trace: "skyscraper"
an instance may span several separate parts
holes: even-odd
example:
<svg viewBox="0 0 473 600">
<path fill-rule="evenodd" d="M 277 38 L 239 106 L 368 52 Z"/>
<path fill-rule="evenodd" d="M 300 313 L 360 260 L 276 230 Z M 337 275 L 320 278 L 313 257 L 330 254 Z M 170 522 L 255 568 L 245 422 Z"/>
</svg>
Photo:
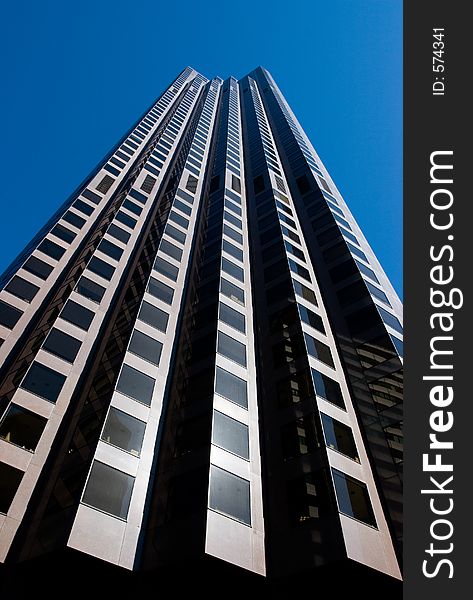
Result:
<svg viewBox="0 0 473 600">
<path fill-rule="evenodd" d="M 253 574 L 262 582 L 335 572 L 400 580 L 402 432 L 402 305 L 335 185 L 270 74 L 260 67 L 242 79 L 207 79 L 188 66 L 45 225 L 0 279 L 0 561 L 13 565 L 48 556 L 72 561 L 87 555 L 130 571 L 148 572 L 196 568 L 231 569 L 235 579 Z"/>
</svg>

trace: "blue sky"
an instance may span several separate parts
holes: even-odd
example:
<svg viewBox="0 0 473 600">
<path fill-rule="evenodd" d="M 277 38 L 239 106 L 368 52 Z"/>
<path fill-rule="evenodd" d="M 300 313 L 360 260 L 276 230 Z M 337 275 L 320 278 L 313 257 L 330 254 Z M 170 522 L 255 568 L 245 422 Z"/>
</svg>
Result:
<svg viewBox="0 0 473 600">
<path fill-rule="evenodd" d="M 4 29 L 0 41 L 3 87 L 0 103 L 3 131 L 2 220 L 0 224 L 0 273 L 11 261 L 49 217 L 143 111 L 187 64 L 208 76 L 241 77 L 260 64 L 266 67 L 273 75 L 349 205 L 398 293 L 402 295 L 402 0 L 281 0 L 196 1 L 163 2 L 159 0 L 83 0 L 79 3 L 50 0 L 20 2 L 8 2 L 3 8 Z"/>
</svg>

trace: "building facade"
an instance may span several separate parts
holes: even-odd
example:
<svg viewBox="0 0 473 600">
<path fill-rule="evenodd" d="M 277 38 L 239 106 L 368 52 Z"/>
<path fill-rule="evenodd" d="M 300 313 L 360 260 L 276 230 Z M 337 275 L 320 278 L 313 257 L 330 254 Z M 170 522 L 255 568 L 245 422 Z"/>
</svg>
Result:
<svg viewBox="0 0 473 600">
<path fill-rule="evenodd" d="M 207 564 L 264 582 L 330 571 L 333 567 L 399 581 L 402 534 L 402 305 L 338 190 L 270 74 L 260 67 L 242 79 L 208 80 L 188 66 L 48 222 L 0 278 L 0 561 L 8 567 L 48 556 L 88 556 L 132 572 L 171 571 L 181 565 Z"/>
</svg>

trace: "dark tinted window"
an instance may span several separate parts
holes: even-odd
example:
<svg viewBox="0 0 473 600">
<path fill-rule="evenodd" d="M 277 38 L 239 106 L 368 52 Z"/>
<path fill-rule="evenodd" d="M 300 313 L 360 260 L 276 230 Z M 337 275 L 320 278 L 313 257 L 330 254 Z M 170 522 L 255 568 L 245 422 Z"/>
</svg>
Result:
<svg viewBox="0 0 473 600">
<path fill-rule="evenodd" d="M 244 290 L 243 290 L 232 283 L 221 277 L 220 285 L 220 289 L 221 293 L 243 305 L 244 305 L 245 301 L 244 296 Z"/>
<path fill-rule="evenodd" d="M 142 211 L 142 207 L 141 207 L 135 203 L 127 199 L 125 199 L 124 203 L 123 201 L 122 207 L 128 210 L 138 216 L 140 215 Z"/>
<path fill-rule="evenodd" d="M 353 517 L 365 523 L 376 527 L 376 522 L 373 510 L 371 504 L 366 484 L 351 477 L 335 469 L 332 469 L 339 508 L 340 512 Z"/>
<path fill-rule="evenodd" d="M 220 302 L 219 317 L 221 321 L 242 332 L 245 333 L 246 328 L 245 323 L 245 315 L 235 310 L 224 303 Z"/>
<path fill-rule="evenodd" d="M 163 344 L 147 335 L 135 329 L 131 338 L 128 350 L 133 353 L 154 364 L 159 365 L 160 358 Z"/>
<path fill-rule="evenodd" d="M 158 256 L 154 264 L 154 269 L 161 274 L 167 277 L 173 281 L 176 281 L 178 276 L 178 268 L 162 258 Z"/>
<path fill-rule="evenodd" d="M 98 247 L 98 251 L 99 250 L 113 259 L 119 261 L 123 253 L 123 249 L 122 249 L 111 242 L 103 238 Z"/>
<path fill-rule="evenodd" d="M 53 267 L 41 260 L 34 256 L 30 256 L 30 258 L 24 263 L 23 268 L 27 271 L 39 277 L 45 281 L 52 271 Z"/>
<path fill-rule="evenodd" d="M 172 303 L 174 291 L 171 287 L 156 279 L 150 278 L 148 283 L 147 292 L 153 296 L 160 299 L 168 304 Z"/>
<path fill-rule="evenodd" d="M 233 244 L 224 239 L 223 242 L 222 249 L 233 257 L 240 261 L 243 261 L 243 251 L 239 248 L 237 247 Z"/>
<path fill-rule="evenodd" d="M 222 271 L 232 276 L 236 279 L 242 282 L 244 281 L 244 272 L 242 268 L 227 259 L 222 256 Z"/>
<path fill-rule="evenodd" d="M 33 362 L 22 383 L 21 388 L 25 389 L 43 398 L 52 402 L 56 402 L 64 384 L 66 377 L 44 365 L 35 361 Z"/>
<path fill-rule="evenodd" d="M 68 222 L 80 230 L 86 222 L 87 221 L 78 215 L 70 211 L 67 211 L 62 217 L 62 219 Z"/>
<path fill-rule="evenodd" d="M 88 189 L 86 189 L 81 192 L 82 196 L 83 196 L 91 201 L 96 204 L 100 202 L 102 198 L 97 194 Z"/>
<path fill-rule="evenodd" d="M 212 443 L 229 451 L 245 459 L 249 459 L 249 448 L 248 427 L 242 423 L 218 411 L 214 411 L 214 416 L 212 432 Z"/>
<path fill-rule="evenodd" d="M 90 216 L 94 210 L 94 208 L 88 204 L 79 199 L 78 199 L 71 205 L 79 211 L 87 215 L 88 216 Z"/>
<path fill-rule="evenodd" d="M 232 360 L 245 367 L 246 367 L 246 349 L 245 345 L 225 334 L 221 332 L 218 332 L 218 344 L 217 351 L 224 356 Z"/>
<path fill-rule="evenodd" d="M 45 427 L 47 420 L 33 412 L 11 403 L 4 416 L 0 425 L 0 438 L 30 451 L 34 451 Z"/>
<path fill-rule="evenodd" d="M 115 215 L 115 219 L 125 225 L 132 229 L 136 226 L 137 220 L 126 214 L 122 211 L 117 211 L 119 212 Z"/>
<path fill-rule="evenodd" d="M 170 224 L 168 222 L 165 229 L 165 233 L 180 243 L 183 244 L 185 243 L 186 235 L 184 232 L 182 232 Z"/>
<path fill-rule="evenodd" d="M 359 458 L 355 442 L 351 428 L 327 415 L 321 413 L 321 418 L 326 442 L 327 446 L 359 462 Z"/>
<path fill-rule="evenodd" d="M 114 407 L 110 408 L 101 437 L 102 440 L 126 451 L 136 456 L 140 455 L 146 424 L 142 421 Z"/>
<path fill-rule="evenodd" d="M 248 481 L 230 473 L 212 464 L 211 469 L 210 484 L 209 507 L 248 525 L 251 525 L 250 495 L 250 485 Z"/>
<path fill-rule="evenodd" d="M 93 272 L 107 280 L 111 279 L 115 270 L 113 266 L 99 258 L 94 255 L 89 262 L 87 266 L 88 269 Z"/>
<path fill-rule="evenodd" d="M 237 232 L 226 224 L 224 224 L 223 229 L 223 233 L 235 241 L 241 244 L 243 244 L 243 236 L 239 233 Z"/>
<path fill-rule="evenodd" d="M 144 301 L 141 307 L 138 315 L 138 319 L 144 322 L 161 331 L 165 332 L 167 327 L 168 319 L 169 315 L 165 312 L 160 309 L 149 303 Z"/>
<path fill-rule="evenodd" d="M 8 328 L 12 329 L 16 324 L 20 318 L 23 313 L 18 309 L 0 300 L 0 324 Z"/>
<path fill-rule="evenodd" d="M 6 291 L 19 298 L 30 302 L 34 297 L 39 290 L 39 287 L 16 275 L 15 275 L 5 288 Z"/>
<path fill-rule="evenodd" d="M 56 260 L 58 260 L 62 257 L 65 252 L 65 248 L 62 247 L 48 239 L 44 239 L 38 247 L 38 250 Z"/>
<path fill-rule="evenodd" d="M 317 395 L 332 403 L 345 410 L 345 405 L 339 383 L 314 369 L 312 369 L 312 376 L 315 389 Z"/>
<path fill-rule="evenodd" d="M 170 242 L 162 238 L 159 249 L 164 253 L 168 255 L 175 259 L 175 260 L 180 261 L 182 257 L 182 250 Z"/>
<path fill-rule="evenodd" d="M 121 228 L 112 223 L 109 227 L 107 231 L 108 234 L 122 242 L 126 244 L 129 241 L 130 237 L 130 233 L 127 232 Z"/>
<path fill-rule="evenodd" d="M 219 367 L 216 367 L 216 380 L 215 389 L 216 393 L 232 401 L 245 409 L 247 408 L 247 385 L 246 381 Z"/>
<path fill-rule="evenodd" d="M 94 461 L 84 493 L 82 501 L 86 504 L 122 519 L 126 519 L 128 512 L 134 481 L 133 477 L 98 461 Z"/>
<path fill-rule="evenodd" d="M 4 463 L 0 462 L 0 513 L 7 513 L 22 479 L 24 473 L 20 470 Z"/>
<path fill-rule="evenodd" d="M 58 224 L 51 230 L 51 234 L 55 236 L 69 244 L 73 241 L 77 234 L 59 224 Z"/>
<path fill-rule="evenodd" d="M 305 337 L 307 348 L 308 354 L 320 360 L 333 368 L 334 366 L 330 348 L 325 344 L 309 335 L 305 333 Z"/>
<path fill-rule="evenodd" d="M 74 361 L 81 346 L 81 342 L 75 338 L 53 327 L 50 332 L 43 345 L 43 349 L 71 363 Z"/>
<path fill-rule="evenodd" d="M 302 305 L 298 305 L 301 318 L 301 320 L 319 331 L 325 334 L 325 330 L 323 324 L 322 318 L 318 315 L 312 311 Z"/>
<path fill-rule="evenodd" d="M 60 315 L 61 318 L 71 323 L 84 330 L 88 330 L 89 327 L 94 317 L 95 313 L 90 310 L 71 300 L 68 300 L 65 305 Z"/>
<path fill-rule="evenodd" d="M 120 392 L 148 406 L 150 406 L 155 380 L 149 376 L 133 368 L 126 364 L 124 364 L 118 381 L 116 389 Z"/>
<path fill-rule="evenodd" d="M 402 334 L 403 333 L 403 329 L 401 324 L 397 318 L 393 315 L 382 308 L 378 306 L 379 307 L 377 307 L 381 315 L 384 322 L 393 328 L 393 329 Z"/>
<path fill-rule="evenodd" d="M 86 277 L 82 276 L 79 280 L 76 287 L 76 291 L 80 294 L 90 299 L 95 302 L 100 302 L 106 290 L 101 286 L 92 281 Z"/>
</svg>

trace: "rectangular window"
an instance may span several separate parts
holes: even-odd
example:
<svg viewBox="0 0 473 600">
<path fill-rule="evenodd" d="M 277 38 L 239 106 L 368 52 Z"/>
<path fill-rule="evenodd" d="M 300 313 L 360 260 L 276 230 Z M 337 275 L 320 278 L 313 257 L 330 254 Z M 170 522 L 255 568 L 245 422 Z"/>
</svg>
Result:
<svg viewBox="0 0 473 600">
<path fill-rule="evenodd" d="M 168 219 L 176 223 L 185 229 L 188 229 L 189 223 L 188 219 L 180 215 L 176 212 L 172 210 L 170 211 Z"/>
<path fill-rule="evenodd" d="M 145 192 L 149 194 L 152 190 L 157 180 L 153 177 L 150 175 L 146 175 L 146 176 L 141 186 L 141 187 Z"/>
<path fill-rule="evenodd" d="M 240 193 L 241 193 L 241 182 L 239 178 L 232 174 L 232 188 L 235 192 Z"/>
<path fill-rule="evenodd" d="M 378 311 L 379 311 L 384 322 L 395 330 L 399 333 L 403 334 L 403 329 L 401 324 L 397 318 L 393 315 L 381 307 L 377 306 Z"/>
<path fill-rule="evenodd" d="M 112 223 L 109 227 L 107 231 L 108 234 L 113 237 L 126 244 L 127 244 L 130 238 L 130 233 L 127 232 L 121 228 Z"/>
<path fill-rule="evenodd" d="M 224 239 L 222 245 L 222 249 L 236 259 L 242 262 L 243 262 L 243 251 L 231 243 Z"/>
<path fill-rule="evenodd" d="M 334 368 L 334 365 L 330 348 L 325 344 L 309 335 L 306 332 L 304 335 L 306 342 L 308 354 L 312 356 L 323 362 L 328 365 Z"/>
<path fill-rule="evenodd" d="M 340 385 L 338 382 L 312 368 L 312 377 L 316 394 L 322 398 L 344 410 L 346 409 L 341 390 Z"/>
<path fill-rule="evenodd" d="M 372 279 L 374 281 L 379 284 L 379 281 L 375 274 L 373 270 L 361 263 L 355 259 L 355 262 L 361 272 Z"/>
<path fill-rule="evenodd" d="M 38 247 L 38 250 L 56 260 L 60 260 L 66 250 L 61 246 L 55 243 L 48 239 L 44 239 Z"/>
<path fill-rule="evenodd" d="M 83 296 L 95 302 L 100 303 L 102 298 L 105 293 L 106 289 L 86 277 L 82 276 L 79 280 L 75 288 L 78 293 Z"/>
<path fill-rule="evenodd" d="M 81 342 L 75 338 L 55 328 L 52 328 L 44 343 L 42 349 L 68 362 L 73 363 L 81 346 Z"/>
<path fill-rule="evenodd" d="M 340 422 L 325 414 L 320 413 L 325 439 L 327 446 L 359 462 L 359 458 L 353 434 L 350 427 Z"/>
<path fill-rule="evenodd" d="M 76 235 L 77 234 L 59 224 L 57 224 L 51 231 L 50 233 L 55 236 L 69 244 L 75 239 Z"/>
<path fill-rule="evenodd" d="M 103 194 L 106 194 L 114 182 L 115 180 L 111 177 L 109 175 L 105 175 L 104 177 L 96 187 L 97 190 Z M 118 171 L 116 174 L 119 175 Z M 128 143 L 131 145 L 131 142 Z"/>
<path fill-rule="evenodd" d="M 318 315 L 312 311 L 302 305 L 298 304 L 299 311 L 301 319 L 305 323 L 306 323 L 315 329 L 325 334 L 325 330 L 323 324 L 322 318 Z"/>
<path fill-rule="evenodd" d="M 220 290 L 222 294 L 235 301 L 243 305 L 245 304 L 244 292 L 245 291 L 223 278 L 221 278 L 220 285 Z"/>
<path fill-rule="evenodd" d="M 311 280 L 309 272 L 306 268 L 300 265 L 291 259 L 288 259 L 289 267 L 292 272 L 297 274 L 306 280 L 310 282 L 311 282 Z"/>
<path fill-rule="evenodd" d="M 198 183 L 198 179 L 192 175 L 189 175 L 187 180 L 186 189 L 192 193 L 196 192 L 197 185 Z"/>
<path fill-rule="evenodd" d="M 293 284 L 295 292 L 298 295 L 316 306 L 318 305 L 315 294 L 313 291 L 301 283 L 293 279 Z"/>
<path fill-rule="evenodd" d="M 174 291 L 171 287 L 154 278 L 150 278 L 148 283 L 147 290 L 148 293 L 157 298 L 170 305 L 172 303 Z"/>
<path fill-rule="evenodd" d="M 87 265 L 87 269 L 109 281 L 112 277 L 115 270 L 113 266 L 109 264 L 95 256 L 93 256 Z"/>
<path fill-rule="evenodd" d="M 178 268 L 168 262 L 159 256 L 158 256 L 155 261 L 154 265 L 154 269 L 159 273 L 165 276 L 173 281 L 177 281 L 178 273 Z"/>
<path fill-rule="evenodd" d="M 134 330 L 129 344 L 128 351 L 155 365 L 159 365 L 163 344 L 149 336 L 137 330 Z"/>
<path fill-rule="evenodd" d="M 212 443 L 230 452 L 247 460 L 249 459 L 249 446 L 248 427 L 244 424 L 218 411 L 214 411 L 213 425 L 212 430 Z"/>
<path fill-rule="evenodd" d="M 131 229 L 132 229 L 136 226 L 137 222 L 137 220 L 119 210 L 115 216 L 115 219 L 125 225 Z"/>
<path fill-rule="evenodd" d="M 220 302 L 219 305 L 219 319 L 223 322 L 236 329 L 244 333 L 246 332 L 245 315 L 235 310 L 224 303 Z"/>
<path fill-rule="evenodd" d="M 217 352 L 231 360 L 245 367 L 246 367 L 246 346 L 240 342 L 225 334 L 219 331 L 218 336 Z"/>
<path fill-rule="evenodd" d="M 243 236 L 239 233 L 230 227 L 226 224 L 224 224 L 223 227 L 223 233 L 233 240 L 241 244 L 243 244 Z"/>
<path fill-rule="evenodd" d="M 38 362 L 34 361 L 30 367 L 25 377 L 22 382 L 20 387 L 51 402 L 55 403 L 67 378 L 63 375 Z"/>
<path fill-rule="evenodd" d="M 123 249 L 122 249 L 111 242 L 105 239 L 103 239 L 99 244 L 97 249 L 116 261 L 119 261 L 123 253 Z"/>
<path fill-rule="evenodd" d="M 161 331 L 166 332 L 169 315 L 165 312 L 160 309 L 149 303 L 144 301 L 141 306 L 138 316 L 138 319 L 144 322 Z"/>
<path fill-rule="evenodd" d="M 140 456 L 141 449 L 146 425 L 146 423 L 112 406 L 109 411 L 101 436 L 101 440 L 126 451 L 135 456 Z"/>
<path fill-rule="evenodd" d="M 19 276 L 15 275 L 4 289 L 13 295 L 19 298 L 28 302 L 31 302 L 40 288 Z"/>
<path fill-rule="evenodd" d="M 182 244 L 184 244 L 186 239 L 186 234 L 168 223 L 165 229 L 165 233 L 177 241 Z"/>
<path fill-rule="evenodd" d="M 219 367 L 216 367 L 216 373 L 215 392 L 219 395 L 224 397 L 245 409 L 248 407 L 247 390 L 247 385 L 246 381 Z"/>
<path fill-rule="evenodd" d="M 389 306 L 391 306 L 387 297 L 385 293 L 381 290 L 377 288 L 368 281 L 365 281 L 366 284 L 371 294 Z"/>
<path fill-rule="evenodd" d="M 210 508 L 248 525 L 251 525 L 250 490 L 250 482 L 211 464 L 209 504 Z"/>
<path fill-rule="evenodd" d="M 173 203 L 173 207 L 181 211 L 188 216 L 190 216 L 192 211 L 192 208 L 187 205 L 179 200 L 176 197 Z"/>
<path fill-rule="evenodd" d="M 10 507 L 22 479 L 24 472 L 16 468 L 2 462 L 0 462 L 0 513 L 7 513 Z"/>
<path fill-rule="evenodd" d="M 358 480 L 347 475 L 336 469 L 332 468 L 333 475 L 337 499 L 340 512 L 374 527 L 377 526 L 368 491 L 366 484 Z"/>
<path fill-rule="evenodd" d="M 36 413 L 11 403 L 0 424 L 0 438 L 8 442 L 32 452 L 34 452 L 47 422 L 47 420 Z"/>
<path fill-rule="evenodd" d="M 0 300 L 0 324 L 10 329 L 14 327 L 22 315 L 22 311 Z"/>
<path fill-rule="evenodd" d="M 147 406 L 150 406 L 155 382 L 153 378 L 137 370 L 126 364 L 124 364 L 117 383 L 116 390 Z"/>
<path fill-rule="evenodd" d="M 134 484 L 134 477 L 101 462 L 94 460 L 92 467 L 82 500 L 83 503 L 124 520 L 127 518 L 132 493 Z"/>
<path fill-rule="evenodd" d="M 89 216 L 94 212 L 94 207 L 91 206 L 83 201 L 79 199 L 72 204 L 74 208 L 86 215 Z"/>
<path fill-rule="evenodd" d="M 242 224 L 241 220 L 236 217 L 228 212 L 229 211 L 224 211 L 224 219 L 229 223 L 241 230 L 242 228 Z"/>
<path fill-rule="evenodd" d="M 163 253 L 173 258 L 179 262 L 182 258 L 182 250 L 170 242 L 162 238 L 159 248 Z"/>
<path fill-rule="evenodd" d="M 223 257 L 222 256 L 222 261 L 221 265 L 222 271 L 230 275 L 236 279 L 242 282 L 244 281 L 244 270 L 240 267 L 236 265 L 232 262 Z"/>
<path fill-rule="evenodd" d="M 52 271 L 53 267 L 41 260 L 34 256 L 30 256 L 30 257 L 24 264 L 22 268 L 29 272 L 44 280 L 46 280 Z"/>
<path fill-rule="evenodd" d="M 60 315 L 62 319 L 75 325 L 81 329 L 87 331 L 89 328 L 95 315 L 94 312 L 69 299 L 65 305 Z"/>
<path fill-rule="evenodd" d="M 99 204 L 102 198 L 97 194 L 88 189 L 84 189 L 81 193 L 84 197 L 96 204 Z M 121 163 L 124 167 L 123 163 Z"/>
<path fill-rule="evenodd" d="M 86 221 L 86 220 L 81 217 L 70 211 L 67 211 L 61 218 L 77 228 L 80 229 L 82 228 Z"/>
<path fill-rule="evenodd" d="M 139 206 L 135 203 L 127 199 L 126 198 L 122 204 L 122 208 L 124 208 L 128 210 L 138 216 L 140 215 L 142 211 L 142 207 Z"/>
<path fill-rule="evenodd" d="M 145 195 L 138 191 L 132 188 L 128 193 L 129 197 L 130 196 L 144 205 L 147 201 L 147 197 Z M 148 175 L 146 175 L 145 180 L 152 179 L 154 180 L 154 178 Z M 141 189 L 144 189 L 143 185 Z"/>
</svg>

